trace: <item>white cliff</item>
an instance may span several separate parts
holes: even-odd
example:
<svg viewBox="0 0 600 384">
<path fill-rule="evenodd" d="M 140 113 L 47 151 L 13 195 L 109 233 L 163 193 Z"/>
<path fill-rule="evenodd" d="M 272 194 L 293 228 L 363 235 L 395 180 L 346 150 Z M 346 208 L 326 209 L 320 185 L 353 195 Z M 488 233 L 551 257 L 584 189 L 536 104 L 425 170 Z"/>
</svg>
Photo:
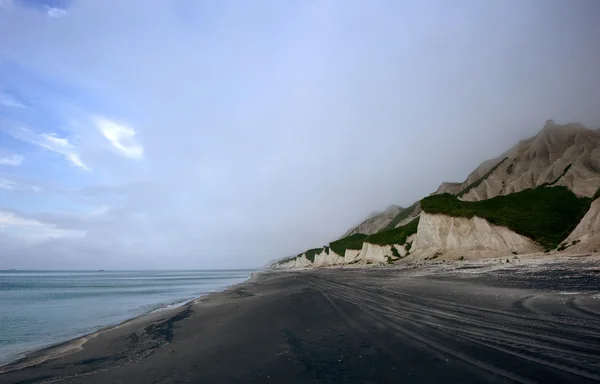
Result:
<svg viewBox="0 0 600 384">
<path fill-rule="evenodd" d="M 344 264 L 344 257 L 341 256 L 330 250 L 327 254 L 324 249 L 322 252 L 316 255 L 314 261 L 313 266 L 318 267 L 330 266 Z"/>
<path fill-rule="evenodd" d="M 344 256 L 338 255 L 329 248 L 329 252 L 323 251 L 315 256 L 314 263 L 307 260 L 304 254 L 294 259 L 281 262 L 273 265 L 273 269 L 296 269 L 310 267 L 324 267 L 350 265 L 377 264 L 382 264 L 387 263 L 389 258 L 396 259 L 391 247 L 394 247 L 399 255 L 403 258 L 408 253 L 404 245 L 382 245 L 372 244 L 365 242 L 360 250 L 346 249 Z M 408 238 L 407 243 L 411 242 L 415 235 Z"/>
<path fill-rule="evenodd" d="M 451 251 L 465 252 L 470 251 L 492 251 L 499 254 L 528 253 L 540 251 L 541 247 L 530 239 L 514 232 L 507 228 L 491 224 L 484 219 L 477 217 L 470 218 L 454 217 L 436 214 L 429 214 L 422 211 L 416 235 L 411 251 L 416 257 L 438 253 L 445 253 Z"/>
<path fill-rule="evenodd" d="M 374 213 L 368 218 L 358 225 L 348 230 L 342 237 L 343 238 L 355 234 L 360 233 L 368 235 L 375 233 L 385 228 L 398 214 L 405 209 L 396 205 L 392 205 L 382 212 L 378 212 Z"/>
<path fill-rule="evenodd" d="M 360 261 L 360 256 L 361 250 L 346 249 L 344 257 L 344 262 L 345 264 L 349 264 L 355 262 Z"/>
<path fill-rule="evenodd" d="M 301 255 L 291 259 L 273 264 L 272 267 L 274 269 L 297 269 L 309 267 L 313 264 L 311 261 L 306 258 L 305 254 Z"/>
<path fill-rule="evenodd" d="M 566 186 L 577 195 L 591 197 L 600 186 L 600 133 L 595 130 L 590 130 L 579 124 L 572 124 L 560 125 L 548 120 L 544 127 L 536 136 L 520 142 L 510 150 L 498 158 L 486 161 L 470 174 L 466 181 L 462 185 L 462 190 L 487 175 L 479 184 L 462 196 L 462 200 L 473 201 L 488 199 L 500 195 L 505 195 L 551 183 Z"/>
<path fill-rule="evenodd" d="M 579 124 L 559 125 L 549 119 L 536 136 L 521 141 L 500 156 L 484 162 L 472 172 L 463 183 L 443 182 L 433 194 L 450 193 L 465 201 L 477 201 L 518 192 L 531 188 L 550 186 L 566 186 L 578 196 L 592 197 L 600 187 L 600 130 L 590 130 Z M 421 215 L 420 223 L 410 250 L 410 257 L 406 260 L 416 260 L 441 254 L 469 258 L 479 258 L 538 252 L 543 248 L 534 241 L 507 228 L 494 225 L 481 218 L 453 218 L 448 216 L 427 214 L 421 210 L 420 201 L 405 209 L 398 206 L 391 206 L 383 212 L 371 215 L 368 219 L 348 230 L 343 237 L 359 233 L 371 235 L 386 229 L 402 227 Z M 313 263 L 304 256 L 277 264 L 281 267 L 300 268 L 309 266 L 322 267 L 338 265 L 387 262 L 387 255 L 392 253 L 391 245 L 382 246 L 364 242 L 361 250 L 346 250 L 345 255 L 338 255 L 331 250 L 317 254 Z M 600 202 L 596 200 L 589 211 L 561 246 L 571 250 L 600 251 Z M 395 245 L 398 254 L 403 256 L 407 253 L 405 245 Z"/>
<path fill-rule="evenodd" d="M 592 252 L 600 252 L 600 198 L 597 198 L 591 205 L 588 211 L 574 230 L 563 243 L 567 246 L 569 251 Z"/>
</svg>

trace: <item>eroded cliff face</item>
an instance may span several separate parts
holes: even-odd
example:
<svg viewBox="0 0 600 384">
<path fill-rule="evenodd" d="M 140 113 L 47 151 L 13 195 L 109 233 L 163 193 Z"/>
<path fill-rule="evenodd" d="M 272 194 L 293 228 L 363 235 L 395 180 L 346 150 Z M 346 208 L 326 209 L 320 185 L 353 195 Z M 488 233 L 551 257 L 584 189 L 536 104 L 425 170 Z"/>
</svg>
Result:
<svg viewBox="0 0 600 384">
<path fill-rule="evenodd" d="M 594 252 L 600 252 L 600 198 L 592 202 L 592 203 L 588 211 L 574 230 L 563 243 L 567 246 L 569 251 Z"/>
<path fill-rule="evenodd" d="M 455 195 L 459 193 L 462 189 L 462 183 L 454 182 L 443 182 L 438 188 L 436 191 L 431 194 L 431 195 L 435 195 L 439 194 L 448 193 Z"/>
<path fill-rule="evenodd" d="M 438 256 L 450 260 L 464 257 L 468 259 L 504 256 L 512 256 L 516 254 L 533 253 L 543 251 L 542 247 L 530 239 L 505 227 L 494 225 L 479 217 L 467 218 L 453 217 L 437 214 L 429 214 L 422 211 L 417 233 L 410 236 L 404 245 L 380 245 L 364 242 L 361 250 L 346 250 L 344 256 L 337 254 L 330 249 L 328 253 L 322 252 L 316 255 L 314 262 L 307 260 L 304 255 L 296 260 L 289 261 L 278 266 L 278 268 L 296 268 L 338 266 L 343 265 L 384 264 L 392 260 L 396 261 L 403 259 L 414 261 Z M 594 204 L 594 212 L 590 209 L 589 217 L 578 228 L 579 233 L 586 238 L 598 232 L 600 225 L 600 201 Z M 411 244 L 410 252 L 406 250 L 407 244 Z"/>
<path fill-rule="evenodd" d="M 488 199 L 500 195 L 505 195 L 540 186 L 549 184 L 566 186 L 577 195 L 591 197 L 600 186 L 600 134 L 596 131 L 587 129 L 579 124 L 572 124 L 560 125 L 549 120 L 544 127 L 535 137 L 522 141 L 502 156 L 485 162 L 472 173 L 462 185 L 462 190 L 485 175 L 489 171 L 494 170 L 475 187 L 462 196 L 462 200 L 473 201 Z"/>
<path fill-rule="evenodd" d="M 437 252 L 443 253 L 450 251 L 494 251 L 500 254 L 523 253 L 529 253 L 541 251 L 541 247 L 530 239 L 514 232 L 507 228 L 491 224 L 484 219 L 478 217 L 468 218 L 460 218 L 422 212 L 415 240 L 413 244 L 411 253 L 416 257 Z"/>
<path fill-rule="evenodd" d="M 398 214 L 405 209 L 396 205 L 392 205 L 382 212 L 373 215 L 364 221 L 360 224 L 352 228 L 345 233 L 342 237 L 346 237 L 355 234 L 360 233 L 368 235 L 375 233 L 385 228 Z"/>
<path fill-rule="evenodd" d="M 342 264 L 344 263 L 344 257 L 337 254 L 329 249 L 329 254 L 324 251 L 316 255 L 314 261 L 313 266 L 318 267 L 330 266 Z"/>
<path fill-rule="evenodd" d="M 310 267 L 321 267 L 351 265 L 374 264 L 382 264 L 387 263 L 389 258 L 395 259 L 392 249 L 392 245 L 378 245 L 365 242 L 360 250 L 346 250 L 344 256 L 338 255 L 330 249 L 328 253 L 324 251 L 316 255 L 314 262 L 311 262 L 303 255 L 297 259 L 291 260 L 274 265 L 274 269 L 296 269 Z M 393 245 L 399 255 L 406 256 L 407 252 L 404 245 Z"/>
<path fill-rule="evenodd" d="M 303 253 L 302 255 L 286 261 L 273 264 L 272 267 L 274 269 L 297 269 L 309 267 L 313 264 L 310 260 L 309 261 Z"/>
<path fill-rule="evenodd" d="M 402 245 L 397 244 L 393 245 L 378 245 L 365 242 L 360 250 L 355 250 L 347 249 L 343 256 L 336 253 L 330 249 L 326 253 L 324 249 L 321 253 L 316 254 L 313 262 L 307 260 L 304 253 L 296 259 L 289 260 L 272 265 L 274 269 L 296 269 L 310 267 L 323 267 L 349 265 L 380 264 L 387 264 L 390 260 L 399 261 L 398 255 L 402 258 L 408 255 L 407 245 L 412 244 L 417 235 L 415 233 L 407 238 L 406 243 Z"/>
</svg>

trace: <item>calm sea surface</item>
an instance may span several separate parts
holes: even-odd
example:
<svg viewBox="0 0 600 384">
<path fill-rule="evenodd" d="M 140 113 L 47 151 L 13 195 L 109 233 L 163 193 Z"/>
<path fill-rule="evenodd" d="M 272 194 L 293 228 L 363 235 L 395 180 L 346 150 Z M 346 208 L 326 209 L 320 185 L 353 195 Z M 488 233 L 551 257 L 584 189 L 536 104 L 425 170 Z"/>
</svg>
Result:
<svg viewBox="0 0 600 384">
<path fill-rule="evenodd" d="M 86 272 L 64 271 L 0 271 L 0 364 L 16 359 L 26 352 L 77 337 L 142 314 L 173 305 L 178 305 L 206 293 L 221 290 L 227 286 L 246 280 L 254 270 L 219 270 L 215 271 L 124 271 Z"/>
</svg>

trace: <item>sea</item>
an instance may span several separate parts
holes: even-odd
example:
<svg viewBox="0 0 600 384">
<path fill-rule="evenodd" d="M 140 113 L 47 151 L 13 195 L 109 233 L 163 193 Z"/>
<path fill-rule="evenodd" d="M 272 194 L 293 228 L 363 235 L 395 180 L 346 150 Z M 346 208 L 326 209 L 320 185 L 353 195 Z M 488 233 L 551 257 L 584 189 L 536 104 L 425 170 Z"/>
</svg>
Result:
<svg viewBox="0 0 600 384">
<path fill-rule="evenodd" d="M 0 365 L 23 357 L 25 353 L 81 336 L 143 314 L 182 305 L 191 300 L 208 293 L 222 290 L 230 285 L 239 283 L 249 278 L 253 270 L 139 271 L 20 271 L 0 271 Z"/>
</svg>

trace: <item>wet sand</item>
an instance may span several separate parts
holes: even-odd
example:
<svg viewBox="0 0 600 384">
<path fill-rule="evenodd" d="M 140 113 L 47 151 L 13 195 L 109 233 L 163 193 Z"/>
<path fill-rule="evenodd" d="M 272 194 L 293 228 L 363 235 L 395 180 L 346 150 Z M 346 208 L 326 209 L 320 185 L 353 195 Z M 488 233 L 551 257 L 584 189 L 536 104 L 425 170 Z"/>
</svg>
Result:
<svg viewBox="0 0 600 384">
<path fill-rule="evenodd" d="M 590 383 L 600 381 L 600 263 L 596 260 L 529 266 L 524 264 L 487 266 L 475 263 L 396 268 L 338 269 L 266 273 L 224 292 L 209 295 L 186 307 L 135 319 L 116 328 L 36 353 L 23 361 L 1 368 L 0 383 L 389 383 Z"/>
</svg>

